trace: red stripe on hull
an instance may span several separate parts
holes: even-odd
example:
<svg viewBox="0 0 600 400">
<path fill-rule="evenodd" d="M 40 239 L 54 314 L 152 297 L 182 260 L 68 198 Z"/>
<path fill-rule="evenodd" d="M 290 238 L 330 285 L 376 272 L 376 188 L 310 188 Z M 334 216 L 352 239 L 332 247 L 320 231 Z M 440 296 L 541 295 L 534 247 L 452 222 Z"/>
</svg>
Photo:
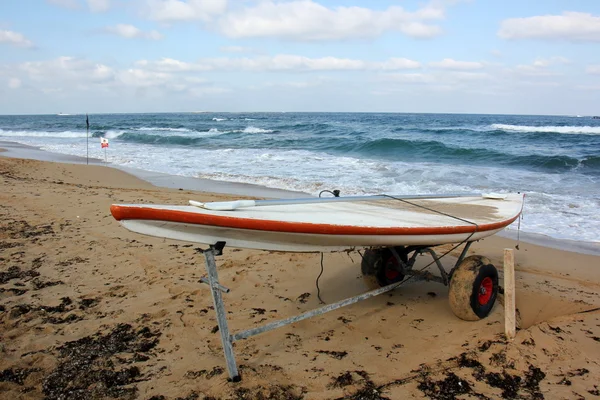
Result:
<svg viewBox="0 0 600 400">
<path fill-rule="evenodd" d="M 135 207 L 112 205 L 110 210 L 114 218 L 119 221 L 124 220 L 150 220 L 176 222 L 200 225 L 215 226 L 238 229 L 244 229 L 262 231 L 284 232 L 314 234 L 351 235 L 438 235 L 467 233 L 489 231 L 504 228 L 517 219 L 520 213 L 510 219 L 488 224 L 459 226 L 431 227 L 364 227 L 344 225 L 320 224 L 301 222 L 294 222 L 263 220 L 212 215 L 173 210 L 155 209 L 144 207 Z"/>
</svg>

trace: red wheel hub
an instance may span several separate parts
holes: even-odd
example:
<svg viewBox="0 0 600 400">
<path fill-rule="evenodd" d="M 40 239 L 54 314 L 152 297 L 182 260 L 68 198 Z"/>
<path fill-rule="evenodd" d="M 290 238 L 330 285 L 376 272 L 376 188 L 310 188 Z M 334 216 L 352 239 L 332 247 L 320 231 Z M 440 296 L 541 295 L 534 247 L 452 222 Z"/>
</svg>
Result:
<svg viewBox="0 0 600 400">
<path fill-rule="evenodd" d="M 479 288 L 478 295 L 478 300 L 480 305 L 486 305 L 490 300 L 492 296 L 493 290 L 493 282 L 491 278 L 487 277 L 482 280 L 482 281 Z"/>
<path fill-rule="evenodd" d="M 386 278 L 391 281 L 395 280 L 400 274 L 398 271 L 389 269 L 386 269 L 385 274 Z"/>
<path fill-rule="evenodd" d="M 400 272 L 396 269 L 398 265 L 398 261 L 393 256 L 388 259 L 388 260 L 385 265 L 385 269 L 384 271 L 386 279 L 390 280 L 391 281 L 395 280 L 400 274 Z"/>
</svg>

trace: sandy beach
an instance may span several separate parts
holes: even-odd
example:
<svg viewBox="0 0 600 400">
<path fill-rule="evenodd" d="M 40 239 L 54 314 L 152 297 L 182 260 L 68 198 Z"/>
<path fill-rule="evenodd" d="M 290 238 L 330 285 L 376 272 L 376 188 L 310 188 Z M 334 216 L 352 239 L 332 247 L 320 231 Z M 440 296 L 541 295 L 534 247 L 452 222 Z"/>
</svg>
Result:
<svg viewBox="0 0 600 400">
<path fill-rule="evenodd" d="M 600 397 L 600 257 L 521 242 L 515 252 L 519 325 L 515 341 L 504 340 L 502 296 L 488 318 L 475 322 L 460 321 L 449 308 L 447 287 L 433 282 L 412 282 L 386 294 L 234 344 L 243 381 L 229 383 L 209 287 L 198 280 L 205 274 L 202 246 L 139 235 L 122 228 L 108 212 L 112 203 L 153 203 L 186 204 L 190 198 L 200 201 L 237 198 L 231 195 L 158 187 L 120 170 L 101 166 L 0 157 L 0 397 L 8 399 L 122 398 L 127 399 L 382 399 L 426 398 L 439 399 L 467 398 L 584 399 Z M 223 296 L 233 333 L 319 307 L 315 280 L 320 271 L 320 255 L 270 252 L 227 248 L 218 261 L 220 282 L 232 290 Z M 361 256 L 354 252 L 324 254 L 324 272 L 319 284 L 321 298 L 328 304 L 368 290 L 360 271 Z M 495 236 L 475 243 L 468 253 L 487 256 L 501 272 L 504 248 L 515 248 L 516 240 Z M 458 255 L 453 254 L 442 261 L 449 270 Z"/>
</svg>

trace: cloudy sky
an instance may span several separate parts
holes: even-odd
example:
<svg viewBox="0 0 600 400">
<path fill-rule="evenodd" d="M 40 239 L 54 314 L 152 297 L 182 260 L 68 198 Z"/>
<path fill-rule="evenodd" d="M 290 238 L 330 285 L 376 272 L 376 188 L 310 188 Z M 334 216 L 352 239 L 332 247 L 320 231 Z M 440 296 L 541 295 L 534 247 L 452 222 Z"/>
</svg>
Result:
<svg viewBox="0 0 600 400">
<path fill-rule="evenodd" d="M 600 111 L 600 1 L 596 0 L 422 0 L 1 0 L 0 5 L 0 114 L 192 111 L 352 111 L 599 115 Z"/>
</svg>

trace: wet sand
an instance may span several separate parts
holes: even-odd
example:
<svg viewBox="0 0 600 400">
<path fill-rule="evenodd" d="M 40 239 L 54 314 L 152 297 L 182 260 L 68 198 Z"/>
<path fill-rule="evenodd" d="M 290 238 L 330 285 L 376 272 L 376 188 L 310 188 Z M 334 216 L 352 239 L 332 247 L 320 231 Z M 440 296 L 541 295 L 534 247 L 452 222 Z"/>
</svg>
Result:
<svg viewBox="0 0 600 400">
<path fill-rule="evenodd" d="M 155 186 L 116 168 L 0 157 L 0 397 L 32 399 L 48 398 L 233 399 L 304 399 L 501 398 L 594 398 L 600 395 L 600 257 L 548 248 L 523 242 L 515 250 L 519 328 L 514 342 L 504 340 L 502 297 L 488 318 L 473 323 L 457 319 L 449 308 L 447 288 L 434 282 L 409 282 L 394 291 L 327 314 L 235 343 L 234 347 L 243 381 L 229 383 L 209 289 L 198 280 L 205 275 L 201 246 L 139 235 L 120 227 L 108 212 L 111 203 L 159 203 L 186 204 L 188 200 L 211 201 L 235 196 Z M 220 282 L 232 290 L 223 297 L 233 333 L 319 307 L 315 280 L 320 271 L 320 255 L 270 252 L 227 248 L 218 261 Z M 321 299 L 329 303 L 367 291 L 368 282 L 361 277 L 359 253 L 324 254 L 324 271 L 319 283 Z M 473 244 L 469 253 L 487 256 L 501 271 L 503 248 L 515 248 L 515 240 L 495 236 Z M 442 261 L 449 270 L 459 254 L 452 253 Z M 426 257 L 419 257 L 417 267 L 428 264 Z"/>
</svg>

